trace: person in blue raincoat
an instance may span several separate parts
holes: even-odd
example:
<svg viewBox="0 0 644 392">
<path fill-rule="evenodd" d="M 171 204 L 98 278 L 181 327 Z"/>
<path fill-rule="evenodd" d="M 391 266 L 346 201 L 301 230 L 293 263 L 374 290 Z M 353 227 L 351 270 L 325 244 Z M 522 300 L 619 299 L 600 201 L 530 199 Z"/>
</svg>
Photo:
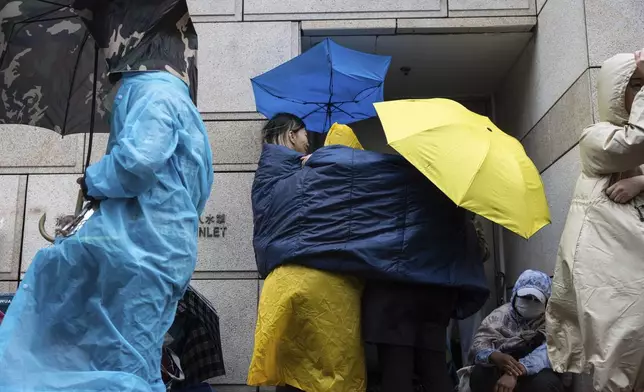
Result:
<svg viewBox="0 0 644 392">
<path fill-rule="evenodd" d="M 100 201 L 100 207 L 78 231 L 69 237 L 58 237 L 54 246 L 41 249 L 34 258 L 0 328 L 0 390 L 4 392 L 43 391 L 77 391 L 160 392 L 165 390 L 160 371 L 161 350 L 165 333 L 172 323 L 178 302 L 187 287 L 196 263 L 198 219 L 209 196 L 213 180 L 211 151 L 204 124 L 190 96 L 188 84 L 172 74 L 163 71 L 124 73 L 114 102 L 107 154 L 98 162 L 88 168 L 81 183 L 88 198 Z"/>
</svg>

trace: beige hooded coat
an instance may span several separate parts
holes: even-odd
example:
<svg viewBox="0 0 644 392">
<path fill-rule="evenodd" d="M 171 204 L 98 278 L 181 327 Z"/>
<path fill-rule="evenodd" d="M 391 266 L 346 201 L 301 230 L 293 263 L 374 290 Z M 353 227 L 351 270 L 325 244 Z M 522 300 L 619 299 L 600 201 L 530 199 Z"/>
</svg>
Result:
<svg viewBox="0 0 644 392">
<path fill-rule="evenodd" d="M 552 293 L 547 310 L 547 340 L 549 357 L 556 372 L 593 373 L 593 386 L 596 391 L 644 391 L 644 216 L 644 197 L 639 196 L 629 203 L 622 205 L 612 202 L 605 194 L 605 189 L 621 178 L 641 173 L 639 166 L 644 164 L 644 91 L 637 94 L 629 117 L 625 107 L 625 91 L 636 68 L 633 54 L 620 54 L 610 59 L 603 65 L 598 78 L 598 99 L 600 122 L 584 130 L 580 140 L 582 171 L 577 183 L 559 248 Z"/>
</svg>

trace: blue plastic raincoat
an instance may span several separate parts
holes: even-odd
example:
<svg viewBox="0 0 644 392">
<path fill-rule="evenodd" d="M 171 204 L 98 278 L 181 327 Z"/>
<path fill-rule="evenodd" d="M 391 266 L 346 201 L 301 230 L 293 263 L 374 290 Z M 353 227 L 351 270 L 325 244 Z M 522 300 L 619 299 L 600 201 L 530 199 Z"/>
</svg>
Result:
<svg viewBox="0 0 644 392">
<path fill-rule="evenodd" d="M 100 208 L 75 235 L 58 240 L 54 246 L 40 250 L 34 259 L 0 328 L 0 391 L 7 392 L 165 391 L 160 371 L 161 349 L 165 333 L 172 323 L 178 301 L 186 288 L 196 263 L 198 218 L 209 195 L 213 179 L 211 151 L 203 122 L 189 95 L 188 87 L 179 79 L 162 71 L 125 76 L 115 100 L 107 155 L 87 169 L 86 178 L 89 195 L 102 200 Z"/>
</svg>

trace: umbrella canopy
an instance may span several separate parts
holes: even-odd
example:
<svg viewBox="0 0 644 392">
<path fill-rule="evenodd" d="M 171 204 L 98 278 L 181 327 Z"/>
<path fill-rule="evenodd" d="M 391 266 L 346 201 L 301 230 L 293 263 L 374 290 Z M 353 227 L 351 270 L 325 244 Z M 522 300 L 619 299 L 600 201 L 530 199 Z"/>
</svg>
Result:
<svg viewBox="0 0 644 392">
<path fill-rule="evenodd" d="M 342 47 L 329 39 L 325 40 L 299 56 L 251 80 L 255 97 L 257 111 L 269 118 L 281 112 L 286 112 L 299 116 L 304 120 L 308 130 L 323 133 L 327 132 L 334 122 L 347 123 L 376 116 L 372 103 L 382 101 L 384 93 L 384 79 L 391 61 L 391 57 L 367 54 Z"/>
<path fill-rule="evenodd" d="M 186 379 L 172 385 L 177 388 L 194 385 L 218 376 L 224 375 L 225 371 L 220 336 L 219 318 L 213 305 L 190 285 L 178 305 L 176 318 L 168 333 L 174 341 L 171 346 L 180 358 L 182 368 Z"/>
<path fill-rule="evenodd" d="M 196 103 L 197 75 L 196 62 L 197 36 L 189 15 L 186 0 L 60 0 L 56 1 L 38 0 L 4 1 L 0 11 L 0 83 L 1 87 L 0 124 L 25 124 L 51 129 L 63 135 L 87 132 L 108 132 L 108 111 L 113 99 L 109 93 L 122 72 L 167 71 L 179 77 L 190 86 L 192 98 Z"/>
<path fill-rule="evenodd" d="M 100 48 L 107 65 L 107 73 L 114 82 L 122 72 L 166 71 L 180 78 L 189 86 L 192 99 L 196 104 L 197 86 L 197 49 L 198 43 L 197 34 L 190 16 L 186 0 L 75 0 L 73 4 L 77 14 L 81 17 Z"/>
<path fill-rule="evenodd" d="M 550 222 L 549 210 L 540 175 L 519 141 L 503 132 L 486 117 L 473 113 L 457 102 L 446 99 L 427 99 L 423 100 L 403 100 L 379 103 L 375 105 L 389 144 L 410 162 L 458 205 L 491 220 L 524 237 L 528 238 Z"/>
<path fill-rule="evenodd" d="M 32 0 L 5 2 L 0 10 L 0 104 L 0 124 L 19 124 L 37 126 L 53 130 L 63 135 L 89 131 L 92 123 L 96 132 L 109 132 L 106 112 L 101 103 L 108 90 L 105 62 L 99 60 L 99 52 L 92 37 L 80 19 L 69 7 L 73 1 L 65 0 L 60 3 Z M 100 76 L 95 80 L 95 73 Z"/>
</svg>

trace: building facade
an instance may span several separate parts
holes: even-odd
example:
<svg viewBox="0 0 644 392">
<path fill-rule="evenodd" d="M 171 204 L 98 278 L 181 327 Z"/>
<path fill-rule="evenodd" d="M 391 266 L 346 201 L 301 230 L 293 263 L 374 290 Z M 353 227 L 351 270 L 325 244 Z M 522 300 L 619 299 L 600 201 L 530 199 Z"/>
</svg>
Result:
<svg viewBox="0 0 644 392">
<path fill-rule="evenodd" d="M 226 376 L 213 380 L 219 391 L 244 392 L 258 389 L 244 386 L 252 349 L 256 310 L 261 283 L 256 270 L 252 242 L 252 222 L 250 191 L 260 150 L 260 130 L 264 119 L 256 113 L 249 79 L 286 61 L 327 37 L 353 49 L 394 56 L 385 88 L 387 99 L 442 96 L 460 99 L 470 107 L 494 118 L 502 129 L 520 139 L 542 174 L 554 222 L 528 241 L 488 225 L 489 239 L 495 246 L 495 260 L 488 269 L 490 285 L 494 286 L 496 273 L 504 272 L 510 283 L 527 267 L 553 272 L 558 243 L 579 169 L 577 142 L 582 129 L 597 119 L 594 83 L 600 64 L 616 52 L 632 52 L 644 46 L 644 3 L 640 0 L 271 0 L 189 0 L 191 12 L 199 34 L 199 107 L 208 128 L 213 153 L 215 184 L 199 230 L 199 260 L 192 284 L 212 301 L 220 314 Z M 38 220 L 44 211 L 51 217 L 73 212 L 77 190 L 76 179 L 81 173 L 88 142 L 83 134 L 61 138 L 52 132 L 4 127 L 0 149 L 0 291 L 13 291 L 38 248 L 48 245 L 38 233 Z M 93 160 L 98 160 L 107 140 L 106 134 L 95 137 Z"/>
</svg>

